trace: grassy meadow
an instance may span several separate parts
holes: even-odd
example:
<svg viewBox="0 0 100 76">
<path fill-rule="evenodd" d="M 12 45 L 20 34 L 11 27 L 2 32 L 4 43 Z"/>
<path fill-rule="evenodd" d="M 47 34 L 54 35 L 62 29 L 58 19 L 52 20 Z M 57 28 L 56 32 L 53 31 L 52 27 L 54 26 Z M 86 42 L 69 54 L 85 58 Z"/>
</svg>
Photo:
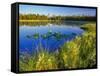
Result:
<svg viewBox="0 0 100 76">
<path fill-rule="evenodd" d="M 90 23 L 90 22 L 85 24 L 79 27 L 84 30 L 86 31 L 80 36 L 76 36 L 76 38 L 68 42 L 65 42 L 63 46 L 58 50 L 55 52 L 48 52 L 48 51 L 41 48 L 39 51 L 40 52 L 37 52 L 31 55 L 27 53 L 24 53 L 20 54 L 19 63 L 19 70 L 22 71 L 36 71 L 49 70 L 64 69 L 68 69 L 85 68 L 91 68 L 96 67 L 96 23 Z"/>
</svg>

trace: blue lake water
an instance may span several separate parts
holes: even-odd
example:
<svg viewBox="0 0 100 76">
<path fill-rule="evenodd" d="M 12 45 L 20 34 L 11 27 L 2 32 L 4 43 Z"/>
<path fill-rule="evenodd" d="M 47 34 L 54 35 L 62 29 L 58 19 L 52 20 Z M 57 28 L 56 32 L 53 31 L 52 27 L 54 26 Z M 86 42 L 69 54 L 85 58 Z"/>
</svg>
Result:
<svg viewBox="0 0 100 76">
<path fill-rule="evenodd" d="M 50 52 L 55 51 L 61 47 L 64 43 L 73 39 L 77 36 L 79 35 L 83 35 L 82 34 L 84 31 L 78 27 L 76 26 L 69 26 L 71 25 L 67 26 L 62 25 L 60 26 L 56 25 L 44 26 L 34 26 L 22 25 L 24 26 L 20 26 L 19 29 L 19 47 L 20 51 L 24 51 L 31 52 L 39 51 L 40 48 L 50 51 Z M 56 38 L 52 36 L 48 38 L 42 38 L 41 35 L 47 34 L 49 30 L 50 32 L 55 33 L 59 33 L 60 31 L 60 34 L 64 35 L 68 36 L 67 37 L 59 39 L 56 39 Z M 33 38 L 29 38 L 26 36 L 31 36 L 37 33 L 38 33 L 39 35 L 39 37 L 37 38 L 31 37 Z"/>
</svg>

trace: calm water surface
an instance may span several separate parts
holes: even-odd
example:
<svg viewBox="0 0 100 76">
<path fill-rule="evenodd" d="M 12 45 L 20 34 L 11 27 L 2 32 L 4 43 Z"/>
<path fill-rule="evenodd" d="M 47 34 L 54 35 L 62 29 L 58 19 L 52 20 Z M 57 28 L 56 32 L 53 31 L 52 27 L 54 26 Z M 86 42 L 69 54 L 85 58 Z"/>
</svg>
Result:
<svg viewBox="0 0 100 76">
<path fill-rule="evenodd" d="M 83 35 L 82 34 L 84 31 L 77 26 L 73 26 L 69 25 L 65 26 L 67 25 L 60 25 L 60 26 L 52 24 L 48 24 L 48 26 L 34 26 L 24 25 L 19 27 L 19 47 L 20 51 L 25 51 L 30 52 L 39 51 L 40 48 L 47 50 L 51 52 L 56 50 L 60 48 L 64 43 L 73 39 L 77 36 L 79 35 Z M 41 35 L 44 35 L 48 33 L 48 31 L 53 32 L 51 33 L 56 33 L 60 32 L 60 34 L 64 35 L 68 36 L 67 37 L 59 39 L 57 39 L 54 37 L 53 36 L 48 38 L 42 38 Z M 34 38 L 33 36 L 33 38 L 29 38 L 26 36 L 31 36 L 35 34 L 38 33 L 39 35 L 39 37 L 38 38 Z"/>
</svg>

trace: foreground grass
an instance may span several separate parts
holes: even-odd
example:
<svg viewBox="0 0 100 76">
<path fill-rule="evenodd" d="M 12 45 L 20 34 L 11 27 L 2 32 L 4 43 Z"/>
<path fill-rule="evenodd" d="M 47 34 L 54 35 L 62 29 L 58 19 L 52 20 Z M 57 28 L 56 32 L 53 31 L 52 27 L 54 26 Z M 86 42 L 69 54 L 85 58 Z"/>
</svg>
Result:
<svg viewBox="0 0 100 76">
<path fill-rule="evenodd" d="M 74 40 L 67 42 L 56 52 L 50 53 L 47 51 L 42 49 L 38 51 L 41 51 L 37 53 L 36 53 L 32 55 L 22 55 L 20 56 L 19 65 L 19 70 L 22 71 L 37 71 L 46 70 L 61 69 L 67 69 L 82 68 L 91 68 L 96 67 L 96 32 L 95 32 L 96 30 L 95 23 L 88 23 L 85 25 L 80 27 L 85 30 L 86 30 L 81 37 L 77 36 Z"/>
</svg>

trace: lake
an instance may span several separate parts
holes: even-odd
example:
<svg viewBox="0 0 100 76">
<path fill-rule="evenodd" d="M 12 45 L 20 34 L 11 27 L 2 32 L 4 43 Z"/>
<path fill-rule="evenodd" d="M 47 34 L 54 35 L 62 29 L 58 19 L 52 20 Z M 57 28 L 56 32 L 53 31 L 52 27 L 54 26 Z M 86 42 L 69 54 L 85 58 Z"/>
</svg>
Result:
<svg viewBox="0 0 100 76">
<path fill-rule="evenodd" d="M 52 24 L 50 23 L 44 26 L 43 25 L 35 26 L 25 25 L 25 24 L 20 26 L 19 29 L 19 46 L 20 52 L 24 52 L 23 51 L 30 53 L 38 51 L 41 49 L 43 49 L 47 51 L 52 52 L 57 50 L 60 49 L 63 44 L 68 41 L 72 40 L 77 36 L 81 36 L 84 31 L 85 30 L 83 30 L 78 26 L 76 25 L 78 24 L 74 24 L 74 26 L 70 24 L 63 24 L 57 25 L 59 24 Z"/>
</svg>

